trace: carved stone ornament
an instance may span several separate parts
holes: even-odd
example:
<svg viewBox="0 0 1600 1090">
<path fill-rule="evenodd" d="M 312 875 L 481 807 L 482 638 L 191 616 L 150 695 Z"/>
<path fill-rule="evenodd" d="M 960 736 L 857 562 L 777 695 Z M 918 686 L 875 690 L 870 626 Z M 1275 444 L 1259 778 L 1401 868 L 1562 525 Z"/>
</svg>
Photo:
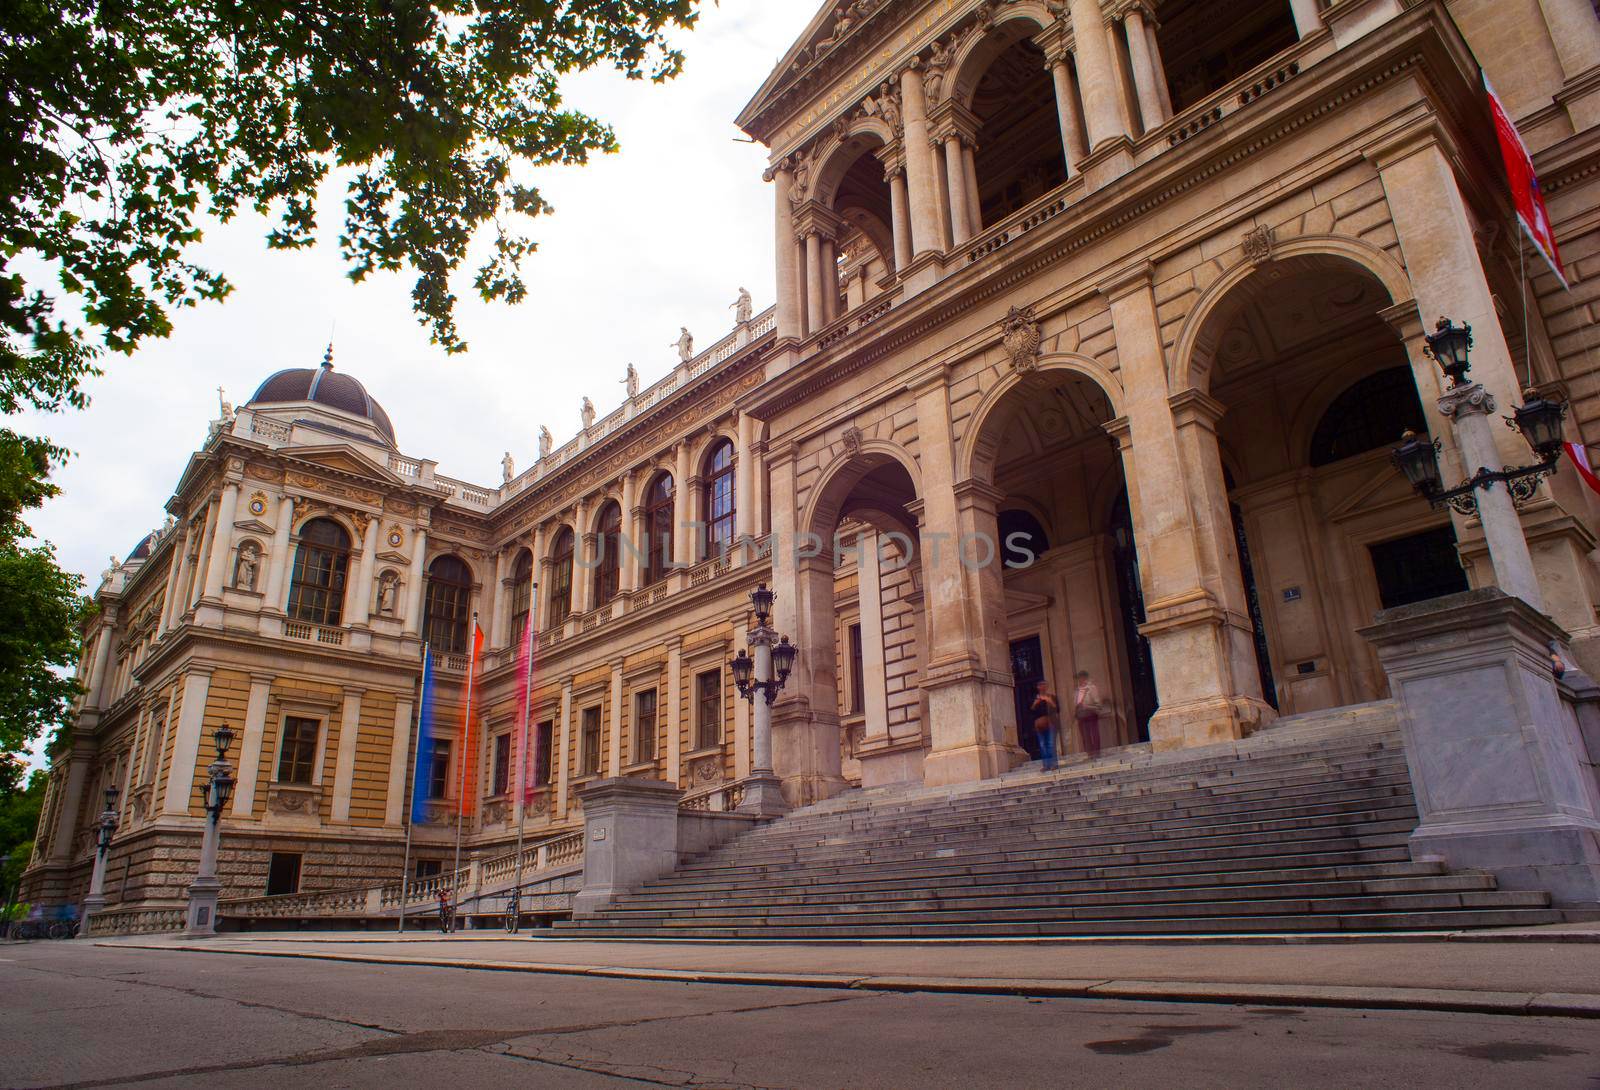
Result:
<svg viewBox="0 0 1600 1090">
<path fill-rule="evenodd" d="M 484 809 L 484 822 L 488 825 L 499 825 L 505 822 L 509 809 L 509 804 L 504 801 L 495 801 L 487 804 Z"/>
<path fill-rule="evenodd" d="M 398 526 L 391 526 L 387 535 L 387 541 L 390 547 L 395 548 L 400 548 L 404 545 L 405 539 L 405 535 L 403 529 Z"/>
<path fill-rule="evenodd" d="M 851 425 L 844 430 L 842 438 L 847 454 L 852 457 L 858 456 L 861 452 L 864 437 L 863 433 L 858 427 Z"/>
<path fill-rule="evenodd" d="M 1266 225 L 1260 225 L 1243 235 L 1243 251 L 1245 259 L 1258 266 L 1271 260 L 1275 244 L 1275 229 Z"/>
<path fill-rule="evenodd" d="M 321 787 L 284 784 L 272 784 L 268 796 L 268 809 L 275 813 L 297 816 L 314 816 L 319 808 L 321 795 Z"/>
<path fill-rule="evenodd" d="M 1476 413 L 1491 414 L 1495 412 L 1497 407 L 1492 395 L 1480 383 L 1468 383 L 1445 390 L 1438 400 L 1437 405 L 1441 414 L 1452 419 L 1461 413 Z"/>
<path fill-rule="evenodd" d="M 529 813 L 536 816 L 546 815 L 549 811 L 549 801 L 548 792 L 540 790 L 527 805 L 525 809 Z"/>
<path fill-rule="evenodd" d="M 250 497 L 248 508 L 251 514 L 258 517 L 264 515 L 267 509 L 268 497 L 264 492 L 256 491 Z"/>
<path fill-rule="evenodd" d="M 691 765 L 690 771 L 692 782 L 699 784 L 712 784 L 720 782 L 723 778 L 722 757 L 713 755 L 695 760 Z"/>
<path fill-rule="evenodd" d="M 1018 307 L 1012 306 L 1002 324 L 1002 342 L 1009 356 L 1014 370 L 1020 373 L 1035 372 L 1042 341 L 1042 334 L 1031 307 Z"/>
</svg>

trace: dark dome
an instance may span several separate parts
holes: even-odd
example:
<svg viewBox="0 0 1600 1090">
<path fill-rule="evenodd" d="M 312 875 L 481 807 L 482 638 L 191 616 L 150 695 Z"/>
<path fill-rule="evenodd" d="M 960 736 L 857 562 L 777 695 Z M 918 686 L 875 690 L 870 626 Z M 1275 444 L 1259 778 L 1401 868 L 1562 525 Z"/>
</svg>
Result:
<svg viewBox="0 0 1600 1090">
<path fill-rule="evenodd" d="M 130 553 L 127 559 L 129 561 L 148 559 L 153 542 L 156 535 L 153 532 L 144 536 Z"/>
<path fill-rule="evenodd" d="M 269 377 L 258 389 L 250 400 L 250 404 L 283 403 L 309 401 L 368 419 L 391 444 L 395 445 L 395 434 L 388 414 L 366 391 L 363 385 L 353 377 L 334 371 L 331 346 L 320 367 L 283 370 Z"/>
</svg>

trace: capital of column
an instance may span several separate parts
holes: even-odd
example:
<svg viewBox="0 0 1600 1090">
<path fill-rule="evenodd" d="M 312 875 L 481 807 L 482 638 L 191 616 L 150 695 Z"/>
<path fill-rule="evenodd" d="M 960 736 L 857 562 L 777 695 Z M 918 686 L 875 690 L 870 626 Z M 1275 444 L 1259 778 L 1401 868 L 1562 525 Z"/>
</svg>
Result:
<svg viewBox="0 0 1600 1090">
<path fill-rule="evenodd" d="M 959 510 L 976 510 L 995 512 L 1005 498 L 1005 492 L 985 482 L 970 478 L 954 485 L 952 490 Z"/>
<path fill-rule="evenodd" d="M 1171 395 L 1168 399 L 1175 425 L 1181 428 L 1193 423 L 1214 431 L 1217 423 L 1227 411 L 1227 406 L 1222 402 L 1195 388 L 1190 388 Z"/>
<path fill-rule="evenodd" d="M 1425 329 L 1417 302 L 1412 299 L 1379 310 L 1377 313 L 1396 333 L 1404 344 L 1409 345 L 1416 343 L 1423 337 Z"/>
<path fill-rule="evenodd" d="M 1447 389 L 1438 399 L 1437 406 L 1441 414 L 1452 419 L 1462 415 L 1482 414 L 1487 415 L 1496 411 L 1496 403 L 1488 390 L 1478 383 L 1469 383 Z"/>
<path fill-rule="evenodd" d="M 1120 452 L 1125 453 L 1131 449 L 1132 443 L 1130 418 L 1125 415 L 1116 418 L 1102 425 L 1102 429 L 1117 442 Z"/>
<path fill-rule="evenodd" d="M 1109 273 L 1095 289 L 1107 298 L 1108 302 L 1116 302 L 1140 291 L 1150 289 L 1153 284 L 1154 265 L 1149 259 L 1145 258 L 1130 263 Z"/>
<path fill-rule="evenodd" d="M 976 147 L 976 136 L 982 127 L 982 120 L 969 108 L 951 98 L 946 98 L 929 110 L 928 121 L 930 140 L 935 146 L 945 143 L 953 134 L 966 146 Z"/>
<path fill-rule="evenodd" d="M 836 241 L 843 234 L 844 222 L 832 209 L 813 199 L 805 202 L 797 209 L 794 217 L 795 233 L 797 239 L 802 241 L 810 235 L 815 235 L 826 241 Z"/>
</svg>

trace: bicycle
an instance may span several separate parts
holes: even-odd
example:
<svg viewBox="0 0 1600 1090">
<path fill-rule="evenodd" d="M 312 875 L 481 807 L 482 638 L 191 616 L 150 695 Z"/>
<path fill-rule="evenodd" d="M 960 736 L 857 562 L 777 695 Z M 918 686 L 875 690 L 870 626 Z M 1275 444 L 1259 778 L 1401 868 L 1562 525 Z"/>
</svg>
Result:
<svg viewBox="0 0 1600 1090">
<path fill-rule="evenodd" d="M 504 926 L 507 933 L 512 934 L 517 933 L 520 925 L 520 897 L 518 891 L 514 891 L 509 895 L 504 917 Z"/>
</svg>

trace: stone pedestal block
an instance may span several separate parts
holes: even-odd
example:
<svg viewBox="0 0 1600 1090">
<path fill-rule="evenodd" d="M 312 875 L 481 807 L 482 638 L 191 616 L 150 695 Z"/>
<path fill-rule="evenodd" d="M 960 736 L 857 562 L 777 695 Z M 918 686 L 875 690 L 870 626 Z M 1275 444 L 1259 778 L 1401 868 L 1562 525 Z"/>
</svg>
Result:
<svg viewBox="0 0 1600 1090">
<path fill-rule="evenodd" d="M 774 774 L 755 774 L 745 780 L 743 797 L 737 809 L 741 813 L 762 817 L 777 817 L 787 813 L 790 807 L 783 795 L 781 780 Z"/>
<path fill-rule="evenodd" d="M 578 791 L 585 819 L 584 884 L 572 903 L 574 917 L 590 916 L 620 895 L 674 869 L 677 861 L 677 827 L 679 791 L 675 785 L 660 781 L 610 777 L 593 783 Z"/>
<path fill-rule="evenodd" d="M 187 887 L 189 896 L 185 920 L 185 934 L 190 937 L 215 935 L 217 924 L 217 907 L 222 883 L 216 878 L 198 877 Z"/>
<path fill-rule="evenodd" d="M 1452 867 L 1494 872 L 1502 888 L 1543 890 L 1559 905 L 1600 907 L 1600 799 L 1574 705 L 1564 701 L 1551 667 L 1547 646 L 1564 635 L 1549 618 L 1496 588 L 1485 588 L 1382 612 L 1361 634 L 1375 647 L 1399 704 L 1408 764 L 1421 821 L 1410 841 L 1414 858 L 1441 858 Z"/>
</svg>

